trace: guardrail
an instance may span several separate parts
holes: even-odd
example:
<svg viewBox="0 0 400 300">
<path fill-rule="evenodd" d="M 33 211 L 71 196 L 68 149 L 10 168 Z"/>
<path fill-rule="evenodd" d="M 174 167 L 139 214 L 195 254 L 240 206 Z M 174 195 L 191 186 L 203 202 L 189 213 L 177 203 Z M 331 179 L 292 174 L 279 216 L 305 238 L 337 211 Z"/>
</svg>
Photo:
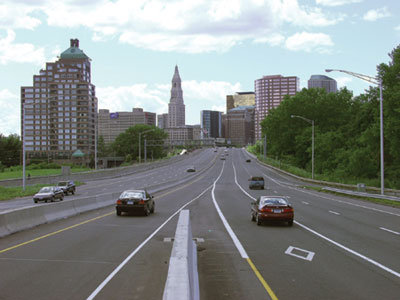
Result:
<svg viewBox="0 0 400 300">
<path fill-rule="evenodd" d="M 199 285 L 197 265 L 197 248 L 196 244 L 193 240 L 191 228 L 189 210 L 182 210 L 180 213 L 174 240 L 169 265 L 168 273 L 163 295 L 163 300 L 196 300 L 200 299 Z"/>
</svg>

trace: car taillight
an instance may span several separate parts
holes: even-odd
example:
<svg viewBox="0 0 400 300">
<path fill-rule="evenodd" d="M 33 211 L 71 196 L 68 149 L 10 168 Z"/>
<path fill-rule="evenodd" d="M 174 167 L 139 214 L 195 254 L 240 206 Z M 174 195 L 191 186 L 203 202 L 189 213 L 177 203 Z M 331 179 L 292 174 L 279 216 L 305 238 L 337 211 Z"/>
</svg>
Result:
<svg viewBox="0 0 400 300">
<path fill-rule="evenodd" d="M 261 208 L 260 212 L 261 211 L 262 212 L 270 212 L 274 211 L 270 208 L 265 207 Z"/>
<path fill-rule="evenodd" d="M 116 204 L 121 205 L 122 203 L 122 202 L 119 198 L 116 203 Z"/>
<path fill-rule="evenodd" d="M 144 205 L 145 203 L 145 201 L 144 200 L 140 200 L 139 203 L 139 204 Z"/>
<path fill-rule="evenodd" d="M 292 212 L 295 210 L 291 207 L 287 207 L 289 208 L 285 208 L 284 207 L 283 212 Z"/>
</svg>

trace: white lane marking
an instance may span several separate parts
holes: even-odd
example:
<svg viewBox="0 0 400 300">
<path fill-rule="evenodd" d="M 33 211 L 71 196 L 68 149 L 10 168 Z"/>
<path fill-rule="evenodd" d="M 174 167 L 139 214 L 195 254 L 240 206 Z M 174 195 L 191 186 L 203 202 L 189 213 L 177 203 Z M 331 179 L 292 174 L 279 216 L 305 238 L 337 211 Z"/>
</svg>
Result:
<svg viewBox="0 0 400 300">
<path fill-rule="evenodd" d="M 354 255 L 359 257 L 376 266 L 400 278 L 400 273 L 393 270 L 383 265 L 378 262 L 363 255 L 339 243 L 334 241 L 323 235 L 300 223 L 296 221 L 293 222 L 298 225 L 312 233 L 333 244 L 340 248 L 344 249 L 344 250 L 349 252 Z M 234 167 L 235 178 L 235 182 L 244 193 L 254 200 L 255 200 L 255 198 L 251 196 L 246 192 L 243 189 L 238 183 L 236 179 L 236 171 Z"/>
<path fill-rule="evenodd" d="M 216 201 L 214 191 L 215 191 L 216 183 L 219 179 L 221 176 L 224 169 L 225 162 L 223 162 L 223 167 L 221 172 L 219 176 L 213 185 L 212 194 L 213 202 L 220 217 L 225 227 L 234 243 L 240 254 L 242 258 L 246 258 L 245 259 L 249 258 L 244 248 L 235 234 L 224 216 L 221 211 L 219 206 Z M 235 172 L 235 181 L 236 179 L 236 170 Z"/>
<path fill-rule="evenodd" d="M 309 205 L 309 203 L 304 201 L 302 201 L 303 204 L 308 205 Z"/>
<path fill-rule="evenodd" d="M 279 192 L 275 191 L 273 192 L 276 194 Z"/>
<path fill-rule="evenodd" d="M 337 215 L 340 215 L 340 213 L 333 211 L 329 210 L 329 213 Z"/>
<path fill-rule="evenodd" d="M 388 232 L 393 233 L 397 235 L 400 235 L 400 233 L 389 229 L 387 229 L 383 227 L 379 227 L 380 229 Z"/>
<path fill-rule="evenodd" d="M 374 208 L 366 206 L 348 202 L 336 199 L 331 198 L 321 195 L 317 195 L 313 193 L 306 191 L 302 189 L 297 188 L 293 188 L 289 186 L 285 186 L 290 189 L 308 194 L 316 197 L 323 198 L 328 200 L 337 202 L 353 206 L 364 208 L 366 209 L 375 211 L 392 215 L 400 217 L 400 214 L 390 212 Z M 272 181 L 276 183 L 281 186 L 284 186 L 281 184 L 280 183 L 264 173 L 264 175 Z"/>
<path fill-rule="evenodd" d="M 163 223 L 152 233 L 127 257 L 125 259 L 113 272 L 109 274 L 107 278 L 97 287 L 87 299 L 87 300 L 91 300 L 95 298 L 98 294 L 107 284 L 131 259 L 145 244 L 147 244 L 150 239 L 154 237 L 154 235 L 158 233 L 168 222 L 182 210 L 187 206 L 193 202 L 198 199 L 207 191 L 213 186 L 211 185 L 208 187 L 201 193 L 196 197 L 184 205 L 180 208 L 174 213 Z M 222 170 L 221 173 L 222 175 Z"/>
<path fill-rule="evenodd" d="M 327 241 L 348 252 L 363 259 L 368 262 L 392 274 L 399 278 L 400 278 L 400 273 L 393 270 L 383 265 L 378 262 L 363 255 L 339 243 L 334 241 L 323 235 L 304 225 L 296 221 L 293 222 L 310 232 Z"/>
<path fill-rule="evenodd" d="M 291 246 L 289 246 L 285 253 L 286 254 L 302 259 L 310 261 L 312 261 L 313 258 L 315 254 L 315 252 L 310 251 L 295 247 Z M 305 254 L 305 256 L 291 252 L 294 250 Z"/>
</svg>

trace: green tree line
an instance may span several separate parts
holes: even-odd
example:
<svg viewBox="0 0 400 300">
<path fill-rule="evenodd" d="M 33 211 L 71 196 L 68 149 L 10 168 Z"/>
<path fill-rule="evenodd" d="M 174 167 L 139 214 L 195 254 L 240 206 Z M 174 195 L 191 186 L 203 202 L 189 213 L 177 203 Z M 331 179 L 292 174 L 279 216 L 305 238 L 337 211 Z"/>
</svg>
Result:
<svg viewBox="0 0 400 300">
<path fill-rule="evenodd" d="M 16 165 L 20 164 L 20 156 L 22 147 L 22 143 L 19 136 L 17 134 L 13 134 L 8 136 L 4 136 L 4 135 L 0 133 L 0 168 L 13 166 Z"/>
<path fill-rule="evenodd" d="M 341 179 L 370 179 L 379 187 L 380 169 L 380 118 L 379 87 L 370 87 L 365 93 L 355 97 L 346 87 L 335 93 L 328 93 L 323 89 L 304 89 L 292 97 L 287 96 L 278 107 L 270 111 L 269 115 L 261 122 L 262 134 L 267 136 L 268 150 L 268 155 L 293 165 L 311 171 L 312 135 L 312 125 L 299 118 L 291 118 L 291 115 L 297 115 L 315 121 L 315 173 Z M 389 54 L 390 60 L 388 64 L 382 63 L 377 67 L 378 77 L 382 79 L 383 92 L 385 187 L 400 188 L 400 45 Z"/>
</svg>

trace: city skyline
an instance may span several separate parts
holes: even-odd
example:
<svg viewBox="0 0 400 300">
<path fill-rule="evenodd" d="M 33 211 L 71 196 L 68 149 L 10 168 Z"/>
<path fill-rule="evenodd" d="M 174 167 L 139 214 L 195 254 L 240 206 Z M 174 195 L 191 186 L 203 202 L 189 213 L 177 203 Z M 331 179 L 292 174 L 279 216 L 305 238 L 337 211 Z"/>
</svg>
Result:
<svg viewBox="0 0 400 300">
<path fill-rule="evenodd" d="M 186 108 L 186 125 L 200 124 L 200 110 L 215 110 L 225 112 L 226 96 L 239 92 L 254 91 L 254 80 L 270 75 L 296 76 L 300 78 L 300 88 L 306 87 L 311 75 L 324 74 L 326 68 L 344 69 L 375 77 L 377 64 L 389 61 L 388 53 L 399 44 L 400 37 L 399 4 L 392 1 L 352 0 L 341 0 L 229 1 L 229 5 L 224 5 L 224 1 L 183 2 L 149 1 L 85 1 L 83 5 L 76 1 L 57 3 L 45 0 L 35 3 L 22 0 L 17 2 L 5 0 L 0 4 L 2 21 L 0 25 L 0 67 L 2 80 L 0 84 L 0 133 L 8 135 L 13 133 L 20 134 L 20 87 L 32 85 L 32 76 L 39 73 L 47 62 L 54 62 L 61 53 L 68 48 L 70 38 L 80 39 L 80 47 L 92 60 L 92 81 L 96 88 L 99 109 L 108 109 L 112 111 L 128 111 L 135 107 L 159 114 L 168 112 L 168 104 L 170 96 L 170 81 L 175 65 L 179 66 Z M 341 73 L 332 73 L 328 75 L 338 81 L 338 89 L 345 85 L 357 95 L 366 90 L 370 84 Z"/>
</svg>

